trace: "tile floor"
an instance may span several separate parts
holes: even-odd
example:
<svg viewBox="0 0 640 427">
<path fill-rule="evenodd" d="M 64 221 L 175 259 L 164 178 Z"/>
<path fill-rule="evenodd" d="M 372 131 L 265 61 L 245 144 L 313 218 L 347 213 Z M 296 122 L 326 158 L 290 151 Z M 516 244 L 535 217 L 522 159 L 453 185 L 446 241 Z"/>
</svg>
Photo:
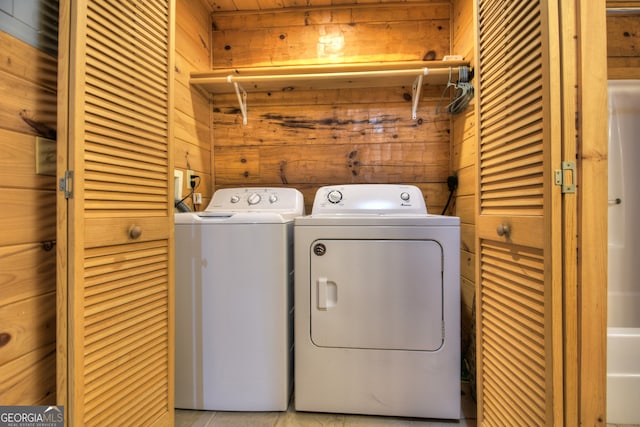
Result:
<svg viewBox="0 0 640 427">
<path fill-rule="evenodd" d="M 296 412 L 292 401 L 287 412 L 227 412 L 207 411 L 175 410 L 175 427 L 304 427 L 308 426 L 327 427 L 448 427 L 456 426 L 465 427 L 476 427 L 476 406 L 469 392 L 468 383 L 462 383 L 461 392 L 461 422 L 446 420 L 435 420 L 416 418 L 388 417 L 357 415 Z"/>
</svg>

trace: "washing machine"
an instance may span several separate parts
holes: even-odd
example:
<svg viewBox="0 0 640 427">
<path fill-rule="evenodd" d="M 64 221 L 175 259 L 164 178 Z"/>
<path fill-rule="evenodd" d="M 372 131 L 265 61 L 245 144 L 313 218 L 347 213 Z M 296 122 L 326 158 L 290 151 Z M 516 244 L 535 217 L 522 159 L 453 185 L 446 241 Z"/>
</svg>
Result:
<svg viewBox="0 0 640 427">
<path fill-rule="evenodd" d="M 362 184 L 322 187 L 317 191 L 311 215 L 295 219 L 295 409 L 301 411 L 348 413 L 394 416 L 459 419 L 461 407 L 460 368 L 460 243 L 459 218 L 428 214 L 420 188 L 404 185 Z"/>
<path fill-rule="evenodd" d="M 204 212 L 175 213 L 175 408 L 228 411 L 286 411 L 292 390 L 293 331 L 293 219 L 305 213 L 301 192 L 291 188 L 239 188 L 217 190 Z"/>
</svg>

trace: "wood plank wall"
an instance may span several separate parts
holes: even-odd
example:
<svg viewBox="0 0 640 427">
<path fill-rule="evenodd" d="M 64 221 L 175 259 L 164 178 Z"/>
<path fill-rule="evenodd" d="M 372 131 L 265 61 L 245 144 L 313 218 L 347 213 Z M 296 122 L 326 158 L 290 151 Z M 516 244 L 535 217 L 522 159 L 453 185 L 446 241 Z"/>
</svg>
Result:
<svg viewBox="0 0 640 427">
<path fill-rule="evenodd" d="M 56 403 L 56 319 L 55 246 L 49 246 L 56 238 L 56 176 L 37 175 L 35 163 L 36 135 L 45 135 L 55 139 L 56 109 L 57 63 L 56 59 L 0 31 L 0 159 L 0 229 L 2 233 L 0 237 L 0 405 L 48 405 Z M 26 124 L 25 118 L 36 127 Z"/>
<path fill-rule="evenodd" d="M 453 116 L 452 134 L 451 167 L 458 179 L 458 187 L 452 212 L 461 218 L 461 257 L 460 261 L 461 273 L 461 324 L 463 357 L 469 362 L 469 369 L 475 371 L 473 354 L 471 334 L 476 333 L 471 327 L 475 297 L 475 229 L 477 173 L 477 147 L 475 99 L 463 113 Z M 475 45 L 474 10 L 472 0 L 454 0 L 453 5 L 453 52 L 462 56 L 473 65 L 475 61 L 474 53 Z"/>
<path fill-rule="evenodd" d="M 211 122 L 210 111 L 210 95 L 188 84 L 191 71 L 201 71 L 210 68 L 210 38 L 211 28 L 209 6 L 206 0 L 177 0 L 176 5 L 176 23 L 175 110 L 175 139 L 174 143 L 175 169 L 183 171 L 184 177 L 182 192 L 184 197 L 188 195 L 186 169 L 192 169 L 201 179 L 196 191 L 202 194 L 203 204 L 194 206 L 190 197 L 184 202 L 196 210 L 202 210 L 208 203 L 213 190 L 212 165 L 212 148 L 210 126 Z"/>
<path fill-rule="evenodd" d="M 608 79 L 640 79 L 640 1 L 620 0 L 609 1 L 607 3 L 607 8 L 631 8 L 636 9 L 635 13 L 625 14 L 607 14 L 607 44 L 608 66 Z"/>
<path fill-rule="evenodd" d="M 436 112 L 444 86 L 425 86 L 418 110 L 418 121 L 411 120 L 411 87 L 395 87 L 376 89 L 289 91 L 274 93 L 250 93 L 248 100 L 248 126 L 243 126 L 235 93 L 213 95 L 213 135 L 214 179 L 216 188 L 240 186 L 291 186 L 303 191 L 308 212 L 317 188 L 323 185 L 350 183 L 413 183 L 422 189 L 430 212 L 441 213 L 447 198 L 446 178 L 450 173 L 450 117 Z M 289 9 L 277 12 L 213 13 L 212 55 L 213 68 L 242 67 L 435 59 L 451 54 L 451 5 L 447 2 L 426 2 L 387 4 L 364 4 L 329 8 Z M 333 52 L 321 42 L 331 35 L 344 38 L 344 49 Z"/>
</svg>

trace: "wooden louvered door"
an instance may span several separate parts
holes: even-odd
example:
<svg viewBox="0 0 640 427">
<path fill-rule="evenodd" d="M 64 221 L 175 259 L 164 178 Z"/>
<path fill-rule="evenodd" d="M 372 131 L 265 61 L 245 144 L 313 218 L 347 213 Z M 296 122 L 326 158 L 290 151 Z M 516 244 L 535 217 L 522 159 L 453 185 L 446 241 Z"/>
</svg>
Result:
<svg viewBox="0 0 640 427">
<path fill-rule="evenodd" d="M 544 1 L 479 0 L 477 6 L 478 31 L 479 147 L 478 248 L 477 322 L 479 424 L 487 426 L 544 426 L 561 425 L 563 406 L 562 351 L 562 276 L 561 187 L 554 185 L 553 169 L 561 166 L 562 122 L 557 3 Z"/>
<path fill-rule="evenodd" d="M 171 138 L 174 6 L 173 0 L 61 0 L 59 92 L 59 176 L 70 170 L 74 174 L 67 184 L 72 193 L 67 199 L 61 191 L 58 201 L 59 232 L 58 297 L 58 395 L 70 425 L 173 425 L 173 419 L 173 177 Z"/>
</svg>

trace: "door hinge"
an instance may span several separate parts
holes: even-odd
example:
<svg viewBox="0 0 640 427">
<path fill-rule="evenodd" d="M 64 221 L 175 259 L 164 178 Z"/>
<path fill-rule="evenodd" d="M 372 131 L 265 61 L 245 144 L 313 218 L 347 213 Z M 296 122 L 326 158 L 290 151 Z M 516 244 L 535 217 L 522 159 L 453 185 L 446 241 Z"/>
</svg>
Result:
<svg viewBox="0 0 640 427">
<path fill-rule="evenodd" d="M 572 193 L 576 193 L 576 166 L 575 162 L 571 161 L 563 161 L 561 164 L 561 170 L 554 170 L 555 178 L 555 185 L 561 186 L 561 191 L 563 194 Z"/>
<path fill-rule="evenodd" d="M 59 180 L 59 190 L 64 192 L 65 198 L 69 199 L 73 197 L 73 171 L 66 170 L 64 177 Z"/>
</svg>

